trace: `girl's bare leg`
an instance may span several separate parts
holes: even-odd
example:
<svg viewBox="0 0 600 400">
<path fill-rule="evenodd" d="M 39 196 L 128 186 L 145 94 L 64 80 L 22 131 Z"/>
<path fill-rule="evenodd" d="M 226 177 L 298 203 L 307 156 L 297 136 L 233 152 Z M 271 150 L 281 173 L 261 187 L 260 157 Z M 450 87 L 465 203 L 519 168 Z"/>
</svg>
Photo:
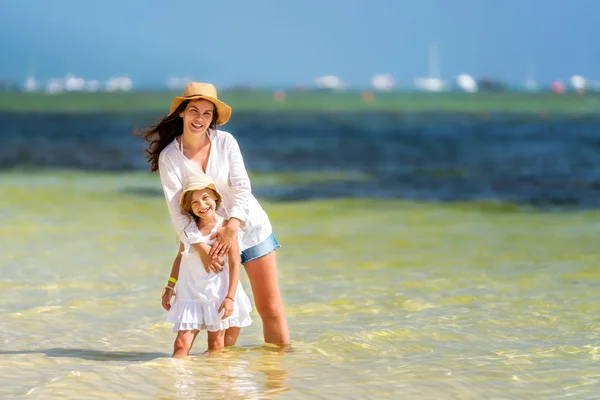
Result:
<svg viewBox="0 0 600 400">
<path fill-rule="evenodd" d="M 284 313 L 283 304 L 278 284 L 278 279 L 276 265 L 276 251 L 272 252 L 264 256 L 246 263 L 245 268 L 251 284 L 254 300 L 258 312 L 262 320 L 264 338 L 265 342 L 277 345 L 283 347 L 287 347 L 290 342 L 287 321 Z"/>
<path fill-rule="evenodd" d="M 174 351 L 172 357 L 176 358 L 180 358 L 188 356 L 194 341 L 199 332 L 198 330 L 181 330 L 183 331 L 178 331 L 178 333 L 174 343 Z"/>
<path fill-rule="evenodd" d="M 224 348 L 224 346 L 225 330 L 219 330 L 221 331 L 207 332 L 208 351 L 218 350 Z"/>
<path fill-rule="evenodd" d="M 231 327 L 225 330 L 224 341 L 224 346 L 226 347 L 235 345 L 238 337 L 240 333 L 241 328 L 237 327 Z"/>
</svg>

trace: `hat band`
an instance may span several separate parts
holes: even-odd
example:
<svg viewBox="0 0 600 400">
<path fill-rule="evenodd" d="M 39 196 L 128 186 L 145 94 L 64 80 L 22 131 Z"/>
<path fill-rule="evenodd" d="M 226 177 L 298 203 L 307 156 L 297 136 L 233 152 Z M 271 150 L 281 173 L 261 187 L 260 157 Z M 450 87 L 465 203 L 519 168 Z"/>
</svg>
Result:
<svg viewBox="0 0 600 400">
<path fill-rule="evenodd" d="M 191 99 L 189 98 L 200 96 L 213 98 L 212 96 L 201 94 L 193 94 L 191 95 L 185 96 L 186 99 Z"/>
</svg>

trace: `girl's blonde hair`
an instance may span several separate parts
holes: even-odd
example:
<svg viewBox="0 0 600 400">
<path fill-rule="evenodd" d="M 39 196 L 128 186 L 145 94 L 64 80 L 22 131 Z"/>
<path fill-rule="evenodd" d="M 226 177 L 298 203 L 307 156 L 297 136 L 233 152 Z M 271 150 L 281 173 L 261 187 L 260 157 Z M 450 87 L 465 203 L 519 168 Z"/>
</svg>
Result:
<svg viewBox="0 0 600 400">
<path fill-rule="evenodd" d="M 185 192 L 182 198 L 180 206 L 181 206 L 181 214 L 188 217 L 195 221 L 196 221 L 200 218 L 194 214 L 192 209 L 192 205 L 193 194 L 196 190 Z M 221 197 L 217 195 L 217 193 L 212 189 L 207 187 L 206 189 L 212 191 L 212 196 L 216 203 L 215 211 L 219 209 L 221 205 L 222 201 Z"/>
</svg>

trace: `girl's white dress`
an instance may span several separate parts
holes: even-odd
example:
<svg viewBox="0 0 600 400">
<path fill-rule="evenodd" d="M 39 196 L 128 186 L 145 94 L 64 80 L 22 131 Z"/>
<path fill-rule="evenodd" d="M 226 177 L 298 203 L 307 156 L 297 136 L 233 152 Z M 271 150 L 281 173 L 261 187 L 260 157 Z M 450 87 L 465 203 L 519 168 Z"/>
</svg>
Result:
<svg viewBox="0 0 600 400">
<path fill-rule="evenodd" d="M 223 269 L 220 273 L 206 272 L 199 256 L 190 245 L 194 243 L 205 243 L 212 244 L 210 237 L 222 223 L 223 218 L 221 218 L 210 233 L 204 237 L 197 229 L 186 228 L 181 236 L 181 240 L 184 245 L 176 290 L 175 300 L 165 320 L 174 324 L 173 331 L 186 330 L 200 330 L 205 329 L 212 332 L 226 329 L 230 327 L 242 327 L 249 326 L 252 321 L 250 317 L 251 306 L 250 301 L 239 281 L 237 287 L 232 315 L 225 320 L 221 319 L 223 311 L 219 314 L 218 310 L 228 292 L 229 282 L 229 266 L 227 257 L 224 258 L 225 264 Z M 196 227 L 194 221 L 191 225 Z"/>
</svg>

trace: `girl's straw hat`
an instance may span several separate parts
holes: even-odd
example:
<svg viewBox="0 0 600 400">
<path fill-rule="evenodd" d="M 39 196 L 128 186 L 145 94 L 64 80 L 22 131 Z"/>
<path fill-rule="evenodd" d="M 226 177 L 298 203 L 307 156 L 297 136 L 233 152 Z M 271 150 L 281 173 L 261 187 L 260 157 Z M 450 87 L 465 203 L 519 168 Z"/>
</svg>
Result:
<svg viewBox="0 0 600 400">
<path fill-rule="evenodd" d="M 182 205 L 182 203 L 185 193 L 192 191 L 205 189 L 206 188 L 212 189 L 215 193 L 217 197 L 217 203 L 222 202 L 222 196 L 216 187 L 212 179 L 208 175 L 204 174 L 198 174 L 186 177 L 184 185 L 180 197 L 180 208 Z"/>
<path fill-rule="evenodd" d="M 184 90 L 182 96 L 173 99 L 169 114 L 170 115 L 175 111 L 180 104 L 187 100 L 206 99 L 214 104 L 218 114 L 218 119 L 216 122 L 217 125 L 223 125 L 229 120 L 232 111 L 231 107 L 218 99 L 217 91 L 214 85 L 208 83 L 192 82 L 187 85 Z"/>
</svg>

